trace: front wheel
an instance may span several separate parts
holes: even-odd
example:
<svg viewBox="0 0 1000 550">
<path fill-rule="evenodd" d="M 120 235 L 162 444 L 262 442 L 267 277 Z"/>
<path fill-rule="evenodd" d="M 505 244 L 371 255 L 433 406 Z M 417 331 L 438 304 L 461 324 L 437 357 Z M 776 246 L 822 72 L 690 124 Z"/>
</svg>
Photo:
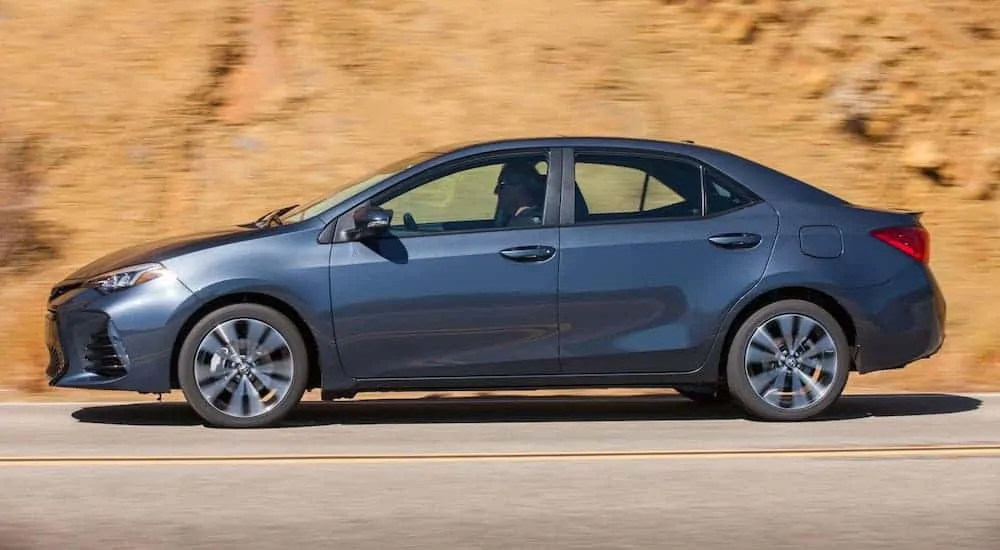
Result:
<svg viewBox="0 0 1000 550">
<path fill-rule="evenodd" d="M 258 304 L 235 304 L 215 310 L 196 323 L 183 342 L 178 359 L 178 377 L 182 391 L 191 407 L 209 424 L 229 428 L 253 428 L 273 425 L 288 415 L 303 397 L 308 377 L 308 361 L 305 344 L 294 323 L 274 309 Z"/>
<path fill-rule="evenodd" d="M 832 315 L 816 304 L 799 300 L 784 300 L 766 306 L 749 316 L 735 334 L 727 357 L 727 381 L 734 400 L 753 416 L 765 420 L 795 421 L 811 418 L 823 412 L 837 400 L 845 388 L 850 366 L 849 345 L 843 330 Z"/>
</svg>

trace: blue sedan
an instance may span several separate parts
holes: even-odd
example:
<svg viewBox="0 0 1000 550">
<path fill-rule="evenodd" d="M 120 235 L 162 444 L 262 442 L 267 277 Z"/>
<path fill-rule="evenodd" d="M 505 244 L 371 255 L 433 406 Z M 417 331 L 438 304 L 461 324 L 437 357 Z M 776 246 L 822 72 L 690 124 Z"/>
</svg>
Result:
<svg viewBox="0 0 1000 550">
<path fill-rule="evenodd" d="M 314 202 L 279 208 L 245 224 L 119 250 L 77 270 L 52 288 L 45 317 L 51 386 L 161 393 L 178 390 L 207 424 L 233 428 L 278 425 L 309 390 L 318 389 L 327 401 L 364 391 L 649 387 L 673 388 L 695 401 L 733 401 L 756 419 L 794 421 L 816 417 L 838 400 L 850 374 L 900 368 L 938 352 L 944 339 L 945 302 L 928 264 L 931 242 L 918 213 L 865 208 L 741 156 L 692 143 L 603 137 L 557 137 L 492 141 L 460 145 L 396 161 Z"/>
</svg>

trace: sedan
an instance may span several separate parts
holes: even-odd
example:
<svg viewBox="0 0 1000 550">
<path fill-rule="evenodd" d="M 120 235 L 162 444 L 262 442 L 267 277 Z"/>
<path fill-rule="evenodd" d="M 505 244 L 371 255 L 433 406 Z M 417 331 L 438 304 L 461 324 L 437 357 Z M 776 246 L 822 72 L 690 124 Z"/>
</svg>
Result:
<svg viewBox="0 0 1000 550">
<path fill-rule="evenodd" d="M 235 428 L 279 425 L 309 390 L 319 389 L 323 400 L 352 397 L 358 392 L 640 387 L 671 388 L 697 402 L 731 401 L 759 420 L 798 421 L 816 417 L 839 400 L 849 376 L 902 367 L 936 353 L 944 342 L 945 302 L 929 266 L 930 241 L 918 213 L 861 206 L 742 156 L 693 143 L 606 137 L 538 137 L 462 144 L 398 160 L 311 202 L 277 208 L 251 222 L 121 249 L 80 268 L 52 287 L 45 320 L 50 386 L 161 394 L 178 389 L 207 425 Z"/>
</svg>

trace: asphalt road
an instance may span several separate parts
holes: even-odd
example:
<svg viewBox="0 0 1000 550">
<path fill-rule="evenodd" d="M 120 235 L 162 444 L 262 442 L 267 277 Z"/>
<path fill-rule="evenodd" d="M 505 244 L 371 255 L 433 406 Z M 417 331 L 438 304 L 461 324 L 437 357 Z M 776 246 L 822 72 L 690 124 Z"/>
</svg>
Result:
<svg viewBox="0 0 1000 550">
<path fill-rule="evenodd" d="M 728 406 L 698 406 L 675 397 L 461 399 L 308 403 L 281 429 L 233 431 L 204 428 L 184 405 L 175 404 L 0 404 L 0 549 L 71 548 L 327 548 L 370 549 L 528 548 L 857 549 L 1000 549 L 1000 395 L 850 396 L 820 421 L 795 424 L 753 423 Z"/>
</svg>

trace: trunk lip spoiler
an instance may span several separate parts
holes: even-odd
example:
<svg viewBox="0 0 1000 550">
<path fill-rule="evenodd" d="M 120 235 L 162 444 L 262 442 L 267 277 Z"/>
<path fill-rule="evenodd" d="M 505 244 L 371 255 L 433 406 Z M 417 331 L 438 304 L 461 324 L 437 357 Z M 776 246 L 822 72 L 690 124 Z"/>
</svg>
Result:
<svg viewBox="0 0 1000 550">
<path fill-rule="evenodd" d="M 880 212 L 884 214 L 889 214 L 909 216 L 918 223 L 920 222 L 926 211 L 902 208 L 881 208 L 872 206 L 868 206 L 859 204 L 849 203 L 850 207 L 861 210 L 864 210 L 872 212 Z"/>
</svg>

